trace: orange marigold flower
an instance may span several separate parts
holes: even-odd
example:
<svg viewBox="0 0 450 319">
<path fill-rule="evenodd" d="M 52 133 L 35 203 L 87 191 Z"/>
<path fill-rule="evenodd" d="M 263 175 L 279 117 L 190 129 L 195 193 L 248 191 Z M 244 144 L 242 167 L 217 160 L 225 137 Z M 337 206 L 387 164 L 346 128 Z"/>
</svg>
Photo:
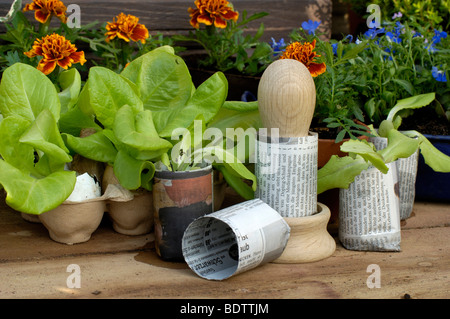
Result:
<svg viewBox="0 0 450 319">
<path fill-rule="evenodd" d="M 65 6 L 62 1 L 56 0 L 33 0 L 33 2 L 25 6 L 23 10 L 24 12 L 29 11 L 35 11 L 35 19 L 41 23 L 45 23 L 52 17 L 50 16 L 55 16 L 61 20 L 61 22 L 66 23 L 67 20 L 66 13 L 67 8 Z"/>
<path fill-rule="evenodd" d="M 77 52 L 77 48 L 68 40 L 63 36 L 54 33 L 53 35 L 48 35 L 41 39 L 37 39 L 34 43 L 32 49 L 24 54 L 31 58 L 38 56 L 42 56 L 37 68 L 45 74 L 48 75 L 54 70 L 57 64 L 58 65 L 66 70 L 75 63 L 80 63 L 82 66 L 86 61 L 85 56 L 83 51 Z"/>
<path fill-rule="evenodd" d="M 106 41 L 108 42 L 113 39 L 117 37 L 127 42 L 131 40 L 136 42 L 140 40 L 143 44 L 149 36 L 149 32 L 147 28 L 143 24 L 139 24 L 139 18 L 132 15 L 125 15 L 124 13 L 120 13 L 117 17 L 113 19 L 113 22 L 108 22 L 106 27 L 107 31 L 106 35 L 107 37 Z"/>
<path fill-rule="evenodd" d="M 286 47 L 285 51 L 279 59 L 294 59 L 299 61 L 303 63 L 308 69 L 313 77 L 315 77 L 325 72 L 326 70 L 326 63 L 316 63 L 315 59 L 321 56 L 314 52 L 316 41 L 317 40 L 313 40 L 312 43 L 306 42 L 302 44 L 300 42 L 296 42 L 292 43 Z"/>
<path fill-rule="evenodd" d="M 204 23 L 206 25 L 210 25 L 214 24 L 215 27 L 220 28 L 225 28 L 227 25 L 227 20 L 232 20 L 236 22 L 239 16 L 238 12 L 233 11 L 232 5 L 226 0 L 195 0 L 195 4 L 198 9 L 189 8 L 188 10 L 191 18 L 190 23 L 194 28 L 198 29 L 200 23 Z"/>
</svg>

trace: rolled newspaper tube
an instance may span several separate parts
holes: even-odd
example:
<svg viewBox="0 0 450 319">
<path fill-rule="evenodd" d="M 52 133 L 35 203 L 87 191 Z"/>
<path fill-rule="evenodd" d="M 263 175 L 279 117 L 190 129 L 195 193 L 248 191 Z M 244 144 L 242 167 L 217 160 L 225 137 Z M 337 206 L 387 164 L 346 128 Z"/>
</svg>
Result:
<svg viewBox="0 0 450 319">
<path fill-rule="evenodd" d="M 184 234 L 182 241 L 183 256 L 189 267 L 200 277 L 211 280 L 222 280 L 251 269 L 276 259 L 282 254 L 289 238 L 290 228 L 278 212 L 259 199 L 254 199 L 226 208 L 214 213 L 198 218 L 189 225 Z"/>
<path fill-rule="evenodd" d="M 264 201 L 281 214 L 282 217 L 296 217 L 311 216 L 317 212 L 317 168 L 318 146 L 318 137 L 317 133 L 310 133 L 310 135 L 303 137 L 281 138 L 277 139 L 259 134 L 256 146 L 256 155 L 255 174 L 257 178 L 257 188 L 255 197 Z"/>
</svg>

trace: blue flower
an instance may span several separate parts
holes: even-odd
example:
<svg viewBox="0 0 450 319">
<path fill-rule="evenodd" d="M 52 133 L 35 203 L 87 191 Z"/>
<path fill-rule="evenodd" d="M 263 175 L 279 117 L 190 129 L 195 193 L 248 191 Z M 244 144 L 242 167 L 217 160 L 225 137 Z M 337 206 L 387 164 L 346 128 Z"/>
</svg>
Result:
<svg viewBox="0 0 450 319">
<path fill-rule="evenodd" d="M 432 67 L 432 76 L 437 80 L 435 81 L 442 82 L 447 82 L 446 75 L 445 71 L 440 70 L 439 71 L 437 67 Z"/>
<path fill-rule="evenodd" d="M 402 41 L 402 40 L 398 35 L 394 34 L 391 32 L 386 32 L 386 36 L 388 37 L 390 41 L 397 43 L 401 43 Z"/>
<path fill-rule="evenodd" d="M 313 21 L 310 19 L 307 23 L 306 21 L 302 23 L 302 27 L 303 29 L 308 31 L 308 35 L 309 34 L 315 35 L 315 31 L 319 26 L 321 23 L 321 21 Z"/>
<path fill-rule="evenodd" d="M 335 43 L 331 44 L 333 50 L 333 54 L 336 55 L 337 55 L 337 51 L 338 43 Z M 353 36 L 350 34 L 348 34 L 343 40 L 344 41 L 348 39 L 350 44 L 353 40 Z M 358 41 L 358 40 L 359 39 L 355 40 Z"/>
<path fill-rule="evenodd" d="M 281 39 L 278 43 L 272 36 L 271 41 L 272 39 L 272 44 L 270 44 L 272 48 L 275 53 L 283 52 L 285 49 L 286 45 L 284 41 L 284 38 L 281 38 Z"/>
<path fill-rule="evenodd" d="M 385 32 L 385 29 L 383 28 L 378 29 L 376 28 L 371 28 L 365 32 L 364 35 L 367 38 L 374 39 L 377 35 Z"/>
<path fill-rule="evenodd" d="M 444 31 L 434 30 L 435 34 L 432 39 L 432 43 L 436 44 L 441 42 L 442 37 L 443 38 L 447 38 L 447 33 Z"/>
<path fill-rule="evenodd" d="M 337 51 L 338 43 L 334 43 L 330 46 L 332 46 L 333 54 L 336 55 L 337 55 Z"/>
</svg>

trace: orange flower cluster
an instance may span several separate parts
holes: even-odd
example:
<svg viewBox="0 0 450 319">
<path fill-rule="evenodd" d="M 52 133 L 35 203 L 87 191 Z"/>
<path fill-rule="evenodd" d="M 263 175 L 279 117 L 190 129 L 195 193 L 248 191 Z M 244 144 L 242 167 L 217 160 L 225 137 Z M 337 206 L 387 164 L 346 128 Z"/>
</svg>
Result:
<svg viewBox="0 0 450 319">
<path fill-rule="evenodd" d="M 190 23 L 194 28 L 198 29 L 200 23 L 204 23 L 206 25 L 210 25 L 214 24 L 215 27 L 220 28 L 225 28 L 227 25 L 227 20 L 232 20 L 236 22 L 239 16 L 238 12 L 233 11 L 233 8 L 227 0 L 195 0 L 195 4 L 198 9 L 189 8 L 188 10 L 191 18 Z"/>
<path fill-rule="evenodd" d="M 117 17 L 113 19 L 113 22 L 108 22 L 106 27 L 107 31 L 106 35 L 107 37 L 106 42 L 112 40 L 117 37 L 127 42 L 131 40 L 136 42 L 141 40 L 141 43 L 145 43 L 146 40 L 149 36 L 149 32 L 147 28 L 143 24 L 139 24 L 139 18 L 132 15 L 125 15 L 124 13 L 120 13 Z"/>
<path fill-rule="evenodd" d="M 279 59 L 294 59 L 303 63 L 308 69 L 313 77 L 315 77 L 325 72 L 326 70 L 326 63 L 316 63 L 315 61 L 316 57 L 321 57 L 314 51 L 316 43 L 314 39 L 312 43 L 306 42 L 302 44 L 300 42 L 296 42 L 292 43 L 286 47 L 285 51 Z"/>
<path fill-rule="evenodd" d="M 50 16 L 55 16 L 61 20 L 61 22 L 66 23 L 67 20 L 66 13 L 67 8 L 65 6 L 62 1 L 56 0 L 33 0 L 33 2 L 25 6 L 23 10 L 24 12 L 31 11 L 35 11 L 35 19 L 41 23 L 45 23 L 52 17 Z"/>
<path fill-rule="evenodd" d="M 82 66 L 86 61 L 85 56 L 83 51 L 77 52 L 77 48 L 63 36 L 54 33 L 53 35 L 48 35 L 41 39 L 37 39 L 34 43 L 32 49 L 24 54 L 31 58 L 38 56 L 42 56 L 37 68 L 45 74 L 47 75 L 51 73 L 56 67 L 58 65 L 64 69 L 67 69 L 75 63 L 80 63 Z"/>
</svg>

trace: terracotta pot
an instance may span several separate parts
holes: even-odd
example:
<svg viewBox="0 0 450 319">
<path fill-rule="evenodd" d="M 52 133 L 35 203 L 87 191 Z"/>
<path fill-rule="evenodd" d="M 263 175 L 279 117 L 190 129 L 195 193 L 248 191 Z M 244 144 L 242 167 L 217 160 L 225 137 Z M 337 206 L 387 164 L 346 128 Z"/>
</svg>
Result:
<svg viewBox="0 0 450 319">
<path fill-rule="evenodd" d="M 58 242 L 71 245 L 88 241 L 91 237 L 92 233 L 97 229 L 100 224 L 106 207 L 106 202 L 102 199 L 97 200 L 90 200 L 78 203 L 63 203 L 53 210 L 40 214 L 39 218 L 43 225 L 48 229 L 50 238 Z"/>
<path fill-rule="evenodd" d="M 164 260 L 177 261 L 184 261 L 182 250 L 182 239 L 184 232 L 191 222 L 200 217 L 213 212 L 213 192 L 212 167 L 208 166 L 207 168 L 191 171 L 171 172 L 173 171 L 156 171 L 154 179 L 153 196 L 155 224 L 155 246 L 157 254 Z"/>
</svg>

